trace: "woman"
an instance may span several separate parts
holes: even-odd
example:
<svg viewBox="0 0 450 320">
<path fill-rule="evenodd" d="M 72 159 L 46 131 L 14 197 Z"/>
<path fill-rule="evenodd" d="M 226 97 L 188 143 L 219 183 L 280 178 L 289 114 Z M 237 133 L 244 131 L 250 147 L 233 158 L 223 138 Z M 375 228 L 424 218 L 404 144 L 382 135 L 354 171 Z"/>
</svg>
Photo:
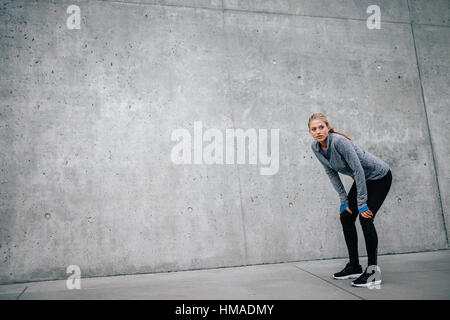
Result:
<svg viewBox="0 0 450 320">
<path fill-rule="evenodd" d="M 368 268 L 363 272 L 359 263 L 357 237 L 355 222 L 358 215 L 364 235 L 368 259 L 368 266 L 377 266 L 377 253 L 378 237 L 373 221 L 377 212 L 381 206 L 389 191 L 392 180 L 391 170 L 385 162 L 375 156 L 353 144 L 350 137 L 335 131 L 330 125 L 326 116 L 320 112 L 311 115 L 308 122 L 309 132 L 315 140 L 312 144 L 312 150 L 325 169 L 325 171 L 338 194 L 340 199 L 340 205 L 339 212 L 345 240 L 348 250 L 350 260 L 343 270 L 334 274 L 334 279 L 357 279 L 352 282 L 352 286 L 364 287 L 381 284 L 381 278 L 373 282 L 368 280 L 372 273 L 368 273 Z M 354 181 L 348 194 L 348 196 L 337 172 L 353 177 Z"/>
</svg>

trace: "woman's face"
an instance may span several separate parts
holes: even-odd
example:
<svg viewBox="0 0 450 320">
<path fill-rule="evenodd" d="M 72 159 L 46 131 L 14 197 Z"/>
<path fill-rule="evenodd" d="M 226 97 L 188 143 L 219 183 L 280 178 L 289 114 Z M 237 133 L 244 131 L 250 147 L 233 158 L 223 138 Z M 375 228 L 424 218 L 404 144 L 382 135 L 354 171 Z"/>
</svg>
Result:
<svg viewBox="0 0 450 320">
<path fill-rule="evenodd" d="M 309 131 L 313 138 L 320 143 L 325 141 L 327 139 L 328 133 L 330 128 L 322 121 L 317 119 L 310 121 L 310 127 Z"/>
</svg>

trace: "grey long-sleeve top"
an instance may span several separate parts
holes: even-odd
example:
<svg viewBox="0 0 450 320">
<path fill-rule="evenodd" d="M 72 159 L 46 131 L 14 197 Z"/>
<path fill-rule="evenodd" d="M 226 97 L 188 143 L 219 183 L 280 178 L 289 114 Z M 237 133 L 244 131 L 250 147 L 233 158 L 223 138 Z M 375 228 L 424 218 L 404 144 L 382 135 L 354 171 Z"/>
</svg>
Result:
<svg viewBox="0 0 450 320">
<path fill-rule="evenodd" d="M 367 193 L 366 180 L 376 180 L 385 176 L 389 170 L 389 165 L 369 152 L 363 150 L 357 146 L 350 140 L 341 135 L 329 132 L 327 140 L 327 153 L 328 160 L 321 152 L 319 142 L 313 141 L 311 147 L 314 153 L 323 166 L 334 188 L 338 193 L 340 199 L 341 205 L 348 203 L 347 194 L 339 176 L 338 172 L 352 177 L 356 183 L 357 193 L 357 203 L 359 212 L 367 211 Z"/>
</svg>

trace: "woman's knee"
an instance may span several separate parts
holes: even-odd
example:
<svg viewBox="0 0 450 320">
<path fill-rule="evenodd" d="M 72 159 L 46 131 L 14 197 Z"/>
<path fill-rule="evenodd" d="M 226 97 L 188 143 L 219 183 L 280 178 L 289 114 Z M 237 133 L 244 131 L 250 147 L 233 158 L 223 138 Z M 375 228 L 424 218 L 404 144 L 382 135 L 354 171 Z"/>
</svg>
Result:
<svg viewBox="0 0 450 320">
<path fill-rule="evenodd" d="M 366 228 L 371 228 L 373 225 L 373 218 L 367 218 L 363 217 L 360 213 L 359 218 L 359 219 L 362 229 L 364 230 Z"/>
<path fill-rule="evenodd" d="M 350 213 L 346 210 L 340 214 L 340 219 L 341 223 L 344 227 L 348 225 L 354 224 L 354 222 L 353 218 Z"/>
</svg>

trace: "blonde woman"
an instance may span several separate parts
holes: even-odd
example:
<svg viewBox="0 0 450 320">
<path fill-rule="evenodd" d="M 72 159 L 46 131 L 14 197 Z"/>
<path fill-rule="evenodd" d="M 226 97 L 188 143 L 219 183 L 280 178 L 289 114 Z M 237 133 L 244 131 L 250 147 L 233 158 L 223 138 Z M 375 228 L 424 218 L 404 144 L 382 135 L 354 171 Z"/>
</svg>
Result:
<svg viewBox="0 0 450 320">
<path fill-rule="evenodd" d="M 350 137 L 334 130 L 325 115 L 321 113 L 313 113 L 308 120 L 309 132 L 315 140 L 311 146 L 314 153 L 322 165 L 340 199 L 340 205 L 339 212 L 345 240 L 348 249 L 349 261 L 343 270 L 334 274 L 334 279 L 356 279 L 352 282 L 352 286 L 364 287 L 381 284 L 381 279 L 369 283 L 369 278 L 372 273 L 367 272 L 367 268 L 363 271 L 359 263 L 357 235 L 355 223 L 358 213 L 365 240 L 368 259 L 368 266 L 377 266 L 377 256 L 378 236 L 373 222 L 376 214 L 390 190 L 392 175 L 390 168 L 385 162 L 354 144 Z M 347 194 L 338 174 L 338 172 L 353 178 L 354 182 Z"/>
</svg>

